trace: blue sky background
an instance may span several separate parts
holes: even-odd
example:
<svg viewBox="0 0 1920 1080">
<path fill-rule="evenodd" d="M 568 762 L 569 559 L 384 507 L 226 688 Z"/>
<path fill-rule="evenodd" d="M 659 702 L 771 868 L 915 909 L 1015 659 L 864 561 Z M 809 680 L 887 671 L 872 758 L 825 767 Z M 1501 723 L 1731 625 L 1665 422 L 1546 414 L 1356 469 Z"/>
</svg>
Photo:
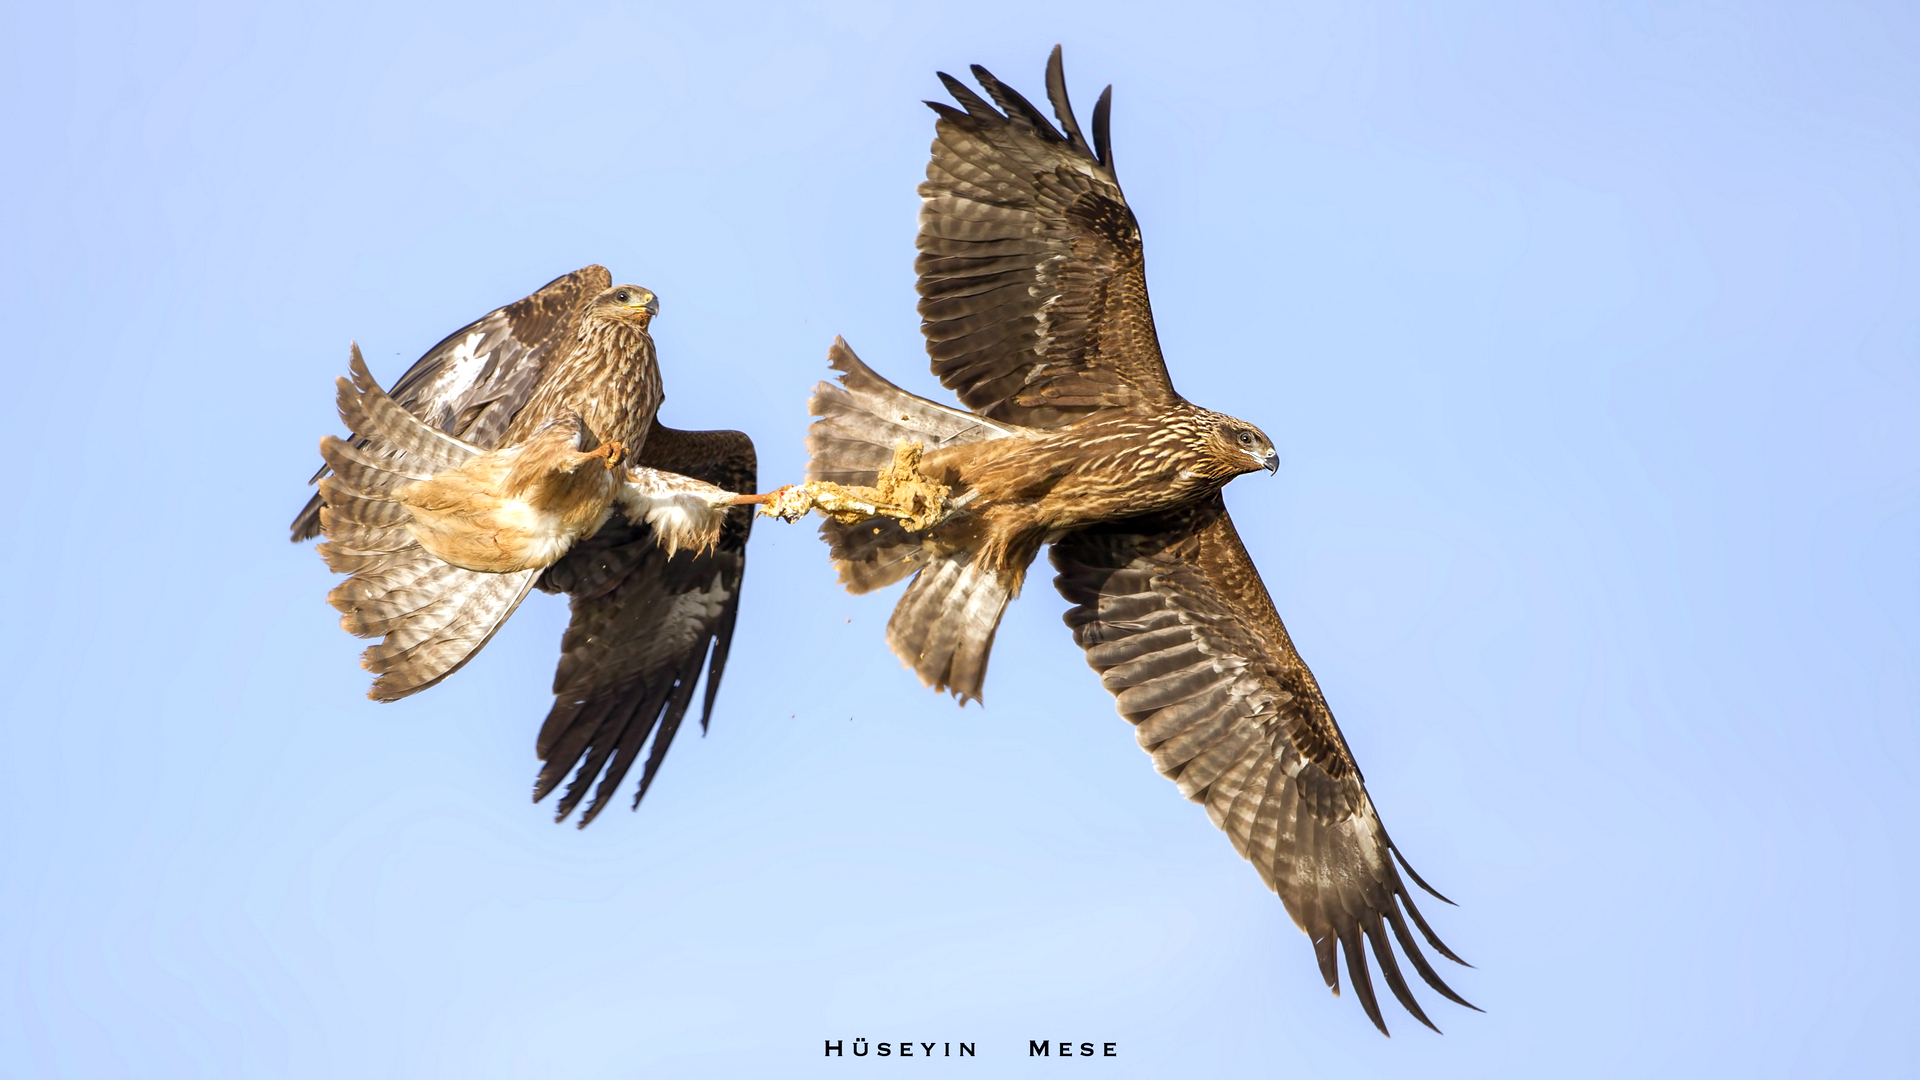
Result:
<svg viewBox="0 0 1920 1080">
<path fill-rule="evenodd" d="M 823 1039 L 973 1041 L 980 1058 L 898 1063 L 926 1073 L 1283 1076 L 1898 1076 L 1920 1071 L 1912 900 L 1920 680 L 1920 16 L 1907 4 L 891 4 L 849 1 L 705 9 L 601 5 L 24 5 L 0 9 L 5 359 L 0 617 L 0 1077 L 569 1077 L 846 1075 L 875 1062 L 821 1058 Z M 758 529 L 733 661 L 710 736 L 683 733 L 645 807 L 576 832 L 526 800 L 565 604 L 537 595 L 473 666 L 418 699 L 373 706 L 312 551 L 285 543 L 352 338 L 387 381 L 450 329 L 589 261 L 658 291 L 668 422 L 752 432 L 767 486 L 800 476 L 806 398 L 836 332 L 901 384 L 933 394 L 912 306 L 912 231 L 939 70 L 981 62 L 1036 98 L 1056 40 L 1082 111 L 1112 81 L 1117 168 L 1146 234 L 1155 311 L 1179 389 L 1273 433 L 1284 468 L 1230 486 L 1234 516 L 1413 865 L 1461 905 L 1427 913 L 1475 969 L 1452 977 L 1485 1016 L 1425 996 L 1444 1038 L 1390 1010 L 1391 1042 L 1321 986 L 1308 942 L 1204 816 L 1154 772 L 1066 632 L 1043 574 L 1008 614 L 981 710 L 921 690 L 881 642 L 892 598 L 843 595 L 809 526 Z M 1030 1063 L 1027 1039 L 1118 1042 L 1118 1059 Z"/>
</svg>

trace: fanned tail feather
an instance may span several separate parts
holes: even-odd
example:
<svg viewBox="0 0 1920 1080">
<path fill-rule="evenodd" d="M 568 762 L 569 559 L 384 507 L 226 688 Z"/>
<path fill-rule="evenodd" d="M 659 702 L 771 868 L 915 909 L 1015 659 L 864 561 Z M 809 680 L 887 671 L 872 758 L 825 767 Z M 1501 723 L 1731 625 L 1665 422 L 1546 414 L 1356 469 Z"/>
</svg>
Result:
<svg viewBox="0 0 1920 1080">
<path fill-rule="evenodd" d="M 994 634 L 1006 604 L 1017 590 L 1017 579 L 974 567 L 972 554 L 951 530 L 941 530 L 941 537 L 906 532 L 895 519 L 877 517 L 851 524 L 828 521 L 821 526 L 844 585 L 856 594 L 889 585 L 919 571 L 889 621 L 889 647 L 929 685 L 965 700 L 979 700 Z M 809 405 L 819 419 L 808 432 L 809 479 L 859 485 L 874 484 L 879 470 L 892 462 L 896 446 L 903 441 L 922 443 L 926 451 L 1009 436 L 1013 430 L 984 417 L 931 402 L 900 389 L 867 367 L 838 337 L 829 352 L 830 366 L 841 373 L 839 383 L 820 382 Z"/>
<path fill-rule="evenodd" d="M 998 623 L 1015 590 L 1011 577 L 980 568 L 971 562 L 971 552 L 939 557 L 923 568 L 900 600 L 887 627 L 888 646 L 930 687 L 952 693 L 963 702 L 982 699 L 981 689 Z"/>
<path fill-rule="evenodd" d="M 836 338 L 829 352 L 830 367 L 842 373 L 838 382 L 819 382 L 809 405 L 817 420 L 810 429 L 806 442 L 810 457 L 806 478 L 855 485 L 873 485 L 880 470 L 890 464 L 900 441 L 920 442 L 928 453 L 949 446 L 1004 437 L 1010 430 L 981 416 L 934 403 L 900 389 L 865 365 L 842 339 Z M 907 532 L 893 518 L 877 517 L 853 524 L 828 521 L 820 527 L 845 586 L 858 595 L 902 580 L 924 564 L 923 539 Z"/>
<path fill-rule="evenodd" d="M 929 401 L 898 388 L 865 365 L 842 339 L 836 338 L 829 352 L 830 367 L 842 373 L 838 383 L 820 382 L 810 402 L 811 413 L 820 418 L 809 430 L 807 445 L 810 455 L 808 479 L 850 484 L 871 484 L 879 470 L 891 463 L 896 445 L 903 440 L 921 443 L 928 453 L 952 446 L 1007 436 L 1012 430 L 984 417 Z"/>
</svg>

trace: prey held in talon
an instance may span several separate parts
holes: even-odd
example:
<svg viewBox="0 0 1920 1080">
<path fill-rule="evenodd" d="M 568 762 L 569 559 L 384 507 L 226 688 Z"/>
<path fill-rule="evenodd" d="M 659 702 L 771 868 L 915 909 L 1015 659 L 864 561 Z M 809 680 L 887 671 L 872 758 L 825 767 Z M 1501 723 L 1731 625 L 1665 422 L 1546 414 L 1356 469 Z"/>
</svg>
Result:
<svg viewBox="0 0 1920 1080">
<path fill-rule="evenodd" d="M 627 451 L 625 445 L 617 441 L 608 440 L 594 450 L 589 452 L 589 456 L 604 458 L 605 467 L 610 470 L 614 468 L 625 455 Z"/>
<path fill-rule="evenodd" d="M 760 515 L 793 522 L 813 511 L 842 524 L 852 524 L 876 518 L 893 518 L 905 532 L 919 532 L 945 519 L 952 509 L 947 486 L 922 472 L 919 466 L 924 453 L 923 444 L 902 439 L 894 448 L 892 464 L 878 472 L 873 485 L 845 485 L 819 479 L 782 487 L 755 500 L 764 500 Z"/>
</svg>

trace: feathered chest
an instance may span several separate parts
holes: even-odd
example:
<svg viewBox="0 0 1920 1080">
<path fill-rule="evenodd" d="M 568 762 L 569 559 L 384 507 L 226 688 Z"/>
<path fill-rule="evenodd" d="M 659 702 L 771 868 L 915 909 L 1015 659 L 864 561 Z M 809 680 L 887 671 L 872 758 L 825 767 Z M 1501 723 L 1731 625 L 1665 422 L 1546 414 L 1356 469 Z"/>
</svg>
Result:
<svg viewBox="0 0 1920 1080">
<path fill-rule="evenodd" d="M 546 420 L 568 409 L 578 413 L 587 423 L 594 439 L 621 441 L 630 453 L 638 451 L 664 396 L 653 343 L 644 329 L 620 321 L 585 327 L 575 348 L 551 360 L 526 404 L 515 417 L 503 444 L 510 445 L 528 438 Z"/>
</svg>

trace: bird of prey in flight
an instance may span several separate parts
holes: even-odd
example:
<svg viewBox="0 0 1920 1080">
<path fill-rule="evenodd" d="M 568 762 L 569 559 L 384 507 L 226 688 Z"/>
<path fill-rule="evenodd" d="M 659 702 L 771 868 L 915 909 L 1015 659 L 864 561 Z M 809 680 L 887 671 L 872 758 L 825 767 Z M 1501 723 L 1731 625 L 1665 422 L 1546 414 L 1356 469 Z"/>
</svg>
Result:
<svg viewBox="0 0 1920 1080">
<path fill-rule="evenodd" d="M 710 719 L 735 626 L 752 511 L 729 495 L 755 489 L 756 461 L 752 442 L 739 431 L 676 431 L 657 420 L 664 390 L 648 325 L 659 305 L 649 290 L 613 283 L 606 268 L 589 265 L 481 318 L 439 342 L 382 394 L 355 353 L 353 381 L 341 380 L 340 402 L 351 436 L 327 441 L 323 486 L 292 524 L 296 543 L 329 532 L 323 551 L 335 569 L 353 575 L 330 595 L 350 633 L 385 639 L 367 650 L 364 663 L 379 676 L 369 696 L 390 701 L 432 686 L 470 660 L 532 589 L 568 594 L 572 611 L 554 682 L 555 701 L 538 736 L 537 802 L 572 777 L 555 816 L 563 820 L 599 782 L 578 823 L 584 828 L 606 804 L 644 749 L 648 754 L 633 805 L 647 792 L 690 706 L 704 670 L 703 731 Z"/>
<path fill-rule="evenodd" d="M 1458 962 L 1421 916 L 1401 874 L 1428 889 L 1391 842 L 1320 688 L 1295 648 L 1227 512 L 1221 489 L 1240 473 L 1276 470 L 1273 443 L 1254 424 L 1192 404 L 1174 390 L 1160 351 L 1148 299 L 1140 230 L 1117 181 L 1109 136 L 1111 86 L 1097 100 L 1089 140 L 1072 113 L 1057 46 L 1046 69 L 1047 91 L 1058 125 L 979 65 L 971 69 L 991 103 L 952 76 L 939 76 L 960 107 L 929 101 L 937 119 L 918 220 L 918 307 L 933 371 L 971 412 L 947 407 L 898 390 L 837 340 L 829 357 L 840 383 L 820 383 L 812 400 L 811 479 L 868 484 L 902 440 L 924 444 L 923 472 L 950 490 L 953 512 L 933 528 L 910 534 L 888 518 L 821 526 L 847 589 L 860 594 L 913 576 L 886 629 L 889 646 L 927 685 L 978 700 L 997 623 L 1042 545 L 1050 545 L 1057 589 L 1073 606 L 1064 618 L 1157 768 L 1210 814 L 1310 938 L 1326 985 L 1339 993 L 1339 953 L 1369 1019 L 1386 1033 L 1364 949 L 1369 945 L 1389 989 L 1415 1018 L 1433 1027 L 1410 989 L 1388 934 L 1431 988 L 1465 1006 L 1423 954 L 1408 921 L 1437 952 Z"/>
</svg>

